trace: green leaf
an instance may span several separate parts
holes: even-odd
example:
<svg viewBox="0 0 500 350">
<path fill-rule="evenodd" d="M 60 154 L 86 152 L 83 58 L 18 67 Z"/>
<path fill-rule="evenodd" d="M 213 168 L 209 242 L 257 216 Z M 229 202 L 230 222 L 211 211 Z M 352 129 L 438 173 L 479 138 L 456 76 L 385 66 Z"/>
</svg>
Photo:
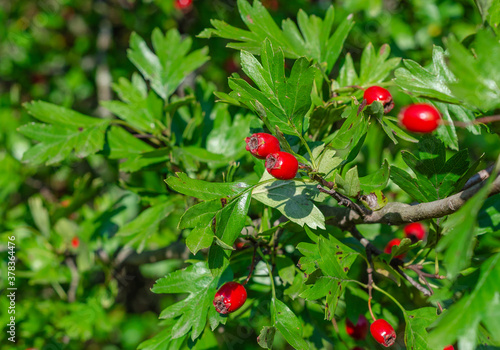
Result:
<svg viewBox="0 0 500 350">
<path fill-rule="evenodd" d="M 330 147 L 336 149 L 346 149 L 351 147 L 351 145 L 356 144 L 356 145 L 364 138 L 367 131 L 369 122 L 369 118 L 362 115 L 358 117 L 357 110 L 358 106 L 353 102 L 351 106 L 343 113 L 348 116 L 344 122 L 339 130 L 334 134 L 333 138 L 327 147 Z"/>
<path fill-rule="evenodd" d="M 296 59 L 300 57 L 305 57 L 325 67 L 327 74 L 331 71 L 342 50 L 344 42 L 354 24 L 352 16 L 347 16 L 332 33 L 334 18 L 334 8 L 330 5 L 323 20 L 314 15 L 308 16 L 301 9 L 297 15 L 299 27 L 290 19 L 283 21 L 282 30 L 278 27 L 269 13 L 259 0 L 254 1 L 252 6 L 245 0 L 238 0 L 238 8 L 243 21 L 249 30 L 240 29 L 218 20 L 212 20 L 213 29 L 205 29 L 198 37 L 209 38 L 213 35 L 235 41 L 228 44 L 229 47 L 250 52 L 254 54 L 261 54 L 262 44 L 267 38 L 274 47 L 280 47 L 287 58 Z"/>
<path fill-rule="evenodd" d="M 498 87 L 500 84 L 500 69 L 493 58 L 500 56 L 500 44 L 495 36 L 488 30 L 482 30 L 477 33 L 473 44 L 472 45 L 473 52 L 462 46 L 456 39 L 450 38 L 447 45 L 450 54 L 449 61 L 450 70 L 457 76 L 457 80 L 449 84 L 451 89 L 458 97 L 482 110 L 492 110 L 500 107 L 500 93 Z"/>
<path fill-rule="evenodd" d="M 296 248 L 304 255 L 299 262 L 300 268 L 309 275 L 319 268 L 323 275 L 319 277 L 306 290 L 300 293 L 300 297 L 309 300 L 314 300 L 326 297 L 325 319 L 331 319 L 335 313 L 336 308 L 340 298 L 346 288 L 348 281 L 347 273 L 357 257 L 358 253 L 345 245 L 331 235 L 327 238 L 319 236 L 317 244 L 301 243 Z"/>
<path fill-rule="evenodd" d="M 449 216 L 443 225 L 443 236 L 439 242 L 436 249 L 438 251 L 444 251 L 444 264 L 447 269 L 447 277 L 453 279 L 464 269 L 469 266 L 472 257 L 476 232 L 477 218 L 479 212 L 488 195 L 493 179 L 497 177 L 493 173 L 488 180 L 487 184 L 484 186 L 457 211 Z"/>
<path fill-rule="evenodd" d="M 436 308 L 430 307 L 427 307 L 405 312 L 404 315 L 406 325 L 405 330 L 405 342 L 407 349 L 422 350 L 431 350 L 434 349 L 427 344 L 428 334 L 426 329 L 435 321 L 438 316 Z"/>
<path fill-rule="evenodd" d="M 134 98 L 130 101 L 128 103 L 119 101 L 101 101 L 100 104 L 111 112 L 137 129 L 152 133 L 156 131 L 161 131 L 161 127 L 159 125 L 163 116 L 163 102 L 153 91 L 141 99 Z M 122 78 L 121 84 L 131 84 L 127 80 Z M 115 92 L 118 87 L 115 84 Z M 135 92 L 138 94 L 141 92 L 137 91 Z M 129 91 L 130 94 L 134 93 Z"/>
<path fill-rule="evenodd" d="M 295 314 L 288 307 L 288 306 L 279 300 L 273 297 L 271 301 L 271 314 L 275 321 L 274 325 L 277 329 L 291 346 L 296 349 L 307 349 L 309 344 L 303 339 L 302 334 L 303 327 L 301 323 Z"/>
<path fill-rule="evenodd" d="M 380 169 L 373 173 L 363 177 L 359 178 L 361 188 L 365 193 L 369 193 L 377 190 L 381 190 L 385 188 L 389 180 L 390 174 L 390 170 L 389 165 L 387 160 L 384 161 Z"/>
<path fill-rule="evenodd" d="M 306 225 L 314 229 L 318 227 L 324 229 L 325 219 L 322 213 L 311 200 L 320 194 L 315 185 L 309 184 L 297 180 L 289 181 L 276 180 L 270 183 L 258 186 L 252 191 L 252 198 L 253 198 L 269 206 L 278 210 L 290 220 L 302 226 Z"/>
<path fill-rule="evenodd" d="M 220 279 L 226 280 L 228 276 L 223 277 L 217 276 L 212 276 L 206 262 L 198 262 L 182 270 L 178 270 L 157 281 L 151 290 L 155 293 L 170 294 L 189 294 L 186 298 L 168 307 L 161 312 L 160 318 L 165 319 L 177 319 L 172 329 L 172 339 L 183 337 L 191 331 L 191 339 L 194 340 L 200 336 L 206 325 L 209 308 L 213 308 L 213 301 Z"/>
<path fill-rule="evenodd" d="M 254 81 L 258 89 L 252 87 L 242 79 L 230 78 L 229 84 L 233 91 L 230 95 L 259 114 L 270 130 L 274 130 L 276 124 L 285 134 L 300 135 L 304 117 L 311 106 L 311 94 L 316 68 L 312 67 L 307 59 L 303 58 L 298 59 L 294 64 L 289 79 L 285 75 L 283 53 L 281 49 L 275 50 L 270 41 L 265 39 L 261 53 L 262 65 L 250 52 L 241 51 L 241 62 L 243 71 Z"/>
<path fill-rule="evenodd" d="M 361 191 L 360 181 L 358 177 L 357 166 L 355 166 L 348 171 L 345 175 L 345 180 L 337 173 L 335 178 L 335 182 L 339 192 L 349 197 L 355 198 L 359 196 Z"/>
<path fill-rule="evenodd" d="M 206 47 L 192 52 L 188 54 L 192 44 L 192 39 L 189 37 L 182 39 L 180 33 L 175 29 L 171 29 L 164 35 L 157 27 L 152 34 L 152 42 L 155 52 L 151 51 L 144 40 L 137 33 L 132 33 L 130 40 L 130 48 L 128 51 L 128 57 L 146 79 L 150 81 L 152 89 L 163 99 L 166 100 L 172 95 L 181 83 L 190 73 L 205 63 L 210 58 L 207 56 L 208 50 Z"/>
<path fill-rule="evenodd" d="M 293 284 L 293 283 L 295 276 L 295 264 L 293 260 L 285 256 L 277 256 L 275 260 L 276 266 L 278 270 L 278 274 L 283 281 L 289 284 Z"/>
<path fill-rule="evenodd" d="M 430 68 L 426 69 L 415 62 L 411 60 L 403 60 L 404 68 L 400 68 L 395 71 L 396 79 L 393 81 L 401 88 L 416 96 L 421 96 L 439 100 L 444 102 L 453 103 L 459 103 L 459 101 L 453 94 L 447 85 L 456 81 L 456 77 L 447 67 L 445 61 L 445 54 L 443 49 L 438 46 L 434 46 L 433 53 L 433 62 Z"/>
<path fill-rule="evenodd" d="M 214 239 L 214 234 L 210 226 L 208 225 L 203 227 L 195 227 L 190 233 L 186 239 L 186 244 L 188 248 L 193 254 L 197 254 L 198 251 L 202 249 L 208 248 L 211 246 Z"/>
<path fill-rule="evenodd" d="M 250 186 L 243 182 L 223 183 L 213 183 L 189 178 L 186 173 L 176 173 L 177 177 L 170 176 L 165 181 L 172 189 L 183 194 L 204 200 L 219 199 L 227 197 L 232 197 L 240 193 Z"/>
<path fill-rule="evenodd" d="M 35 164 L 40 164 L 45 163 L 48 165 L 60 162 L 70 156 L 73 149 L 78 157 L 83 158 L 102 150 L 104 143 L 104 135 L 111 121 L 86 116 L 72 110 L 49 103 L 41 101 L 36 101 L 23 105 L 34 118 L 49 124 L 34 123 L 26 124 L 18 129 L 21 133 L 40 142 L 26 151 L 23 156 L 23 160 Z"/>
<path fill-rule="evenodd" d="M 147 239 L 154 233 L 158 231 L 160 222 L 164 219 L 174 210 L 175 206 L 172 202 L 168 201 L 164 202 L 149 208 L 140 213 L 136 218 L 124 226 L 118 231 L 117 236 L 122 237 L 124 241 L 137 248 L 137 252 L 141 252 L 145 246 Z"/>
<path fill-rule="evenodd" d="M 206 226 L 210 223 L 218 211 L 222 208 L 221 200 L 219 197 L 218 199 L 208 200 L 197 204 L 189 208 L 182 216 L 177 227 L 181 229 L 192 228 Z"/>
<path fill-rule="evenodd" d="M 251 200 L 250 192 L 246 192 L 229 203 L 222 209 L 217 212 L 216 219 L 216 228 L 215 235 L 229 246 L 232 246 L 234 242 L 241 232 L 245 224 L 247 214 L 250 204 L 250 198 Z"/>
<path fill-rule="evenodd" d="M 67 108 L 46 102 L 42 101 L 34 101 L 29 103 L 25 103 L 24 106 L 28 112 L 35 118 L 43 122 L 56 125 L 57 126 L 63 126 L 70 127 L 73 129 L 80 127 L 85 127 L 98 126 L 104 122 L 104 120 L 87 116 Z"/>
<path fill-rule="evenodd" d="M 179 349 L 185 341 L 186 336 L 181 337 L 176 339 L 172 339 L 171 329 L 166 330 L 162 330 L 157 334 L 151 338 L 139 344 L 138 349 L 141 350 L 172 350 Z"/>
<path fill-rule="evenodd" d="M 418 202 L 422 203 L 427 202 L 427 195 L 424 190 L 420 188 L 418 181 L 405 171 L 395 166 L 391 166 L 391 170 L 390 177 L 393 182 L 397 185 L 404 191 Z"/>
<path fill-rule="evenodd" d="M 481 264 L 479 278 L 472 291 L 457 302 L 452 305 L 449 309 L 442 314 L 434 324 L 434 329 L 430 332 L 428 340 L 433 349 L 437 349 L 453 343 L 458 339 L 460 350 L 471 350 L 475 349 L 479 324 L 483 323 L 495 340 L 500 342 L 500 324 L 497 313 L 500 306 L 500 301 L 498 297 L 498 282 L 500 279 L 500 253 L 497 253 Z"/>
<path fill-rule="evenodd" d="M 276 332 L 276 328 L 274 327 L 270 327 L 264 326 L 261 331 L 257 339 L 258 344 L 263 348 L 268 349 L 272 349 L 272 346 L 274 341 L 274 337 Z"/>
<path fill-rule="evenodd" d="M 330 178 L 333 174 L 334 170 L 338 168 L 342 162 L 342 158 L 335 156 L 337 151 L 332 149 L 326 148 L 316 159 L 317 164 L 319 164 L 318 169 L 319 174 L 323 174 L 325 179 Z"/>
<path fill-rule="evenodd" d="M 107 134 L 107 137 L 109 149 L 109 159 L 128 159 L 124 162 L 120 163 L 120 170 L 127 172 L 135 172 L 147 166 L 164 162 L 169 160 L 169 148 L 164 148 L 156 149 L 132 135 L 127 131 L 120 127 L 112 126 Z"/>
<path fill-rule="evenodd" d="M 377 53 L 371 42 L 364 49 L 361 57 L 360 70 L 360 74 L 358 75 L 355 70 L 351 55 L 348 53 L 345 58 L 345 62 L 341 68 L 338 81 L 338 86 L 341 87 L 356 85 L 367 87 L 383 82 L 387 77 L 400 63 L 400 58 L 388 58 L 390 54 L 390 47 L 386 44 L 382 45 Z"/>
<path fill-rule="evenodd" d="M 419 143 L 419 149 L 416 155 L 407 151 L 402 151 L 402 157 L 405 162 L 413 171 L 417 178 L 413 178 L 402 170 L 392 166 L 391 179 L 411 196 L 421 202 L 425 197 L 425 201 L 432 201 L 446 197 L 462 189 L 462 179 L 469 171 L 468 151 L 463 150 L 453 155 L 450 159 L 446 160 L 446 151 L 443 143 L 432 137 L 423 137 Z"/>
</svg>

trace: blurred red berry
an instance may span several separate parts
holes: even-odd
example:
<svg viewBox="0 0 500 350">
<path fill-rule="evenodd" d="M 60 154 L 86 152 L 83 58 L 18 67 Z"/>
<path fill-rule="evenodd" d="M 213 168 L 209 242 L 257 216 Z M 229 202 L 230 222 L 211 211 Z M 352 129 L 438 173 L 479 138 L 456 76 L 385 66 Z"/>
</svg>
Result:
<svg viewBox="0 0 500 350">
<path fill-rule="evenodd" d="M 357 323 L 355 326 L 347 317 L 346 324 L 346 331 L 348 335 L 354 339 L 360 340 L 364 340 L 366 337 L 368 330 L 368 325 L 369 327 L 368 321 L 365 316 L 361 314 L 358 318 Z"/>
<path fill-rule="evenodd" d="M 77 248 L 79 247 L 80 241 L 78 237 L 74 237 L 71 241 L 71 246 L 76 249 Z"/>
<path fill-rule="evenodd" d="M 192 4 L 192 0 L 175 0 L 175 6 L 177 9 L 184 10 L 191 8 Z"/>
<path fill-rule="evenodd" d="M 406 237 L 416 241 L 425 239 L 426 232 L 425 228 L 420 222 L 416 222 L 406 225 L 404 229 L 404 233 Z"/>
<path fill-rule="evenodd" d="M 389 254 L 391 254 L 393 246 L 399 246 L 401 242 L 401 239 L 397 238 L 395 238 L 388 242 L 384 249 L 384 253 Z M 402 254 L 400 255 L 394 257 L 400 259 L 404 258 L 405 254 Z"/>
<path fill-rule="evenodd" d="M 413 104 L 402 109 L 398 116 L 399 122 L 408 130 L 413 132 L 424 133 L 429 133 L 435 130 L 439 125 L 441 120 L 441 116 L 439 112 L 436 108 L 431 105 L 427 104 Z"/>
</svg>

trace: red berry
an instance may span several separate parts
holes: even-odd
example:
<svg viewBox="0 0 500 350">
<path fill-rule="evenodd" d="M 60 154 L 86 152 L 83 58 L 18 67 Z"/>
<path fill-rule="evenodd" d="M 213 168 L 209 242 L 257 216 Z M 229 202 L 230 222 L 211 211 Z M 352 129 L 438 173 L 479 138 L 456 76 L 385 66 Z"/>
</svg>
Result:
<svg viewBox="0 0 500 350">
<path fill-rule="evenodd" d="M 417 222 L 409 224 L 404 227 L 404 233 L 406 237 L 416 241 L 425 239 L 426 232 L 425 228 L 421 223 Z"/>
<path fill-rule="evenodd" d="M 77 248 L 79 247 L 80 241 L 78 237 L 74 237 L 71 242 L 72 247 L 76 249 Z"/>
<path fill-rule="evenodd" d="M 189 9 L 192 5 L 192 0 L 176 0 L 175 2 L 175 6 L 177 9 L 184 10 Z"/>
<path fill-rule="evenodd" d="M 294 178 L 297 173 L 298 169 L 298 162 L 296 158 L 292 154 L 285 152 L 275 152 L 277 153 L 272 153 L 267 156 L 265 164 L 267 170 L 269 174 L 278 179 L 284 180 L 288 180 Z"/>
<path fill-rule="evenodd" d="M 245 138 L 246 144 L 246 150 L 250 151 L 254 156 L 260 159 L 265 159 L 269 154 L 279 152 L 281 147 L 277 138 L 270 134 L 264 133 L 257 133 L 249 137 Z"/>
<path fill-rule="evenodd" d="M 441 120 L 441 116 L 439 112 L 436 108 L 431 105 L 427 104 L 413 104 L 401 110 L 400 114 L 398 116 L 400 123 L 408 130 L 414 132 L 425 133 L 429 133 L 435 130 L 439 125 Z"/>
<path fill-rule="evenodd" d="M 379 343 L 387 347 L 393 345 L 396 339 L 396 334 L 392 326 L 386 321 L 382 319 L 379 319 L 372 323 L 370 327 L 370 331 L 374 339 Z"/>
<path fill-rule="evenodd" d="M 358 318 L 357 323 L 355 326 L 348 318 L 346 321 L 346 331 L 348 335 L 354 339 L 360 340 L 364 340 L 366 337 L 368 330 L 368 321 L 365 316 L 361 314 Z"/>
<path fill-rule="evenodd" d="M 366 89 L 363 97 L 366 101 L 366 104 L 369 105 L 373 103 L 374 101 L 378 101 L 382 103 L 384 107 L 384 113 L 386 114 L 393 109 L 394 105 L 393 101 L 392 96 L 388 90 L 379 86 L 373 86 Z"/>
<path fill-rule="evenodd" d="M 454 350 L 454 349 L 453 345 L 449 345 L 447 346 L 442 350 Z"/>
<path fill-rule="evenodd" d="M 388 242 L 384 249 L 384 253 L 391 254 L 391 253 L 393 246 L 399 246 L 401 242 L 401 239 L 397 238 L 395 238 Z M 394 257 L 400 259 L 404 258 L 405 254 L 404 253 L 402 254 Z"/>
<path fill-rule="evenodd" d="M 215 296 L 213 303 L 215 307 L 216 311 L 222 314 L 227 314 L 235 311 L 239 309 L 245 302 L 247 297 L 247 293 L 243 285 L 239 283 L 235 282 L 227 282 L 218 290 Z"/>
</svg>

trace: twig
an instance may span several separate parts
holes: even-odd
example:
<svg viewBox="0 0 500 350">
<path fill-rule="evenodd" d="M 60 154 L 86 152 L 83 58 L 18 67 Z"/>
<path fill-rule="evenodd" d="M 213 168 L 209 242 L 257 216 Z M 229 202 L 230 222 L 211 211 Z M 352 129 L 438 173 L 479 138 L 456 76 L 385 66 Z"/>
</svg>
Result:
<svg viewBox="0 0 500 350">
<path fill-rule="evenodd" d="M 370 211 L 364 207 L 361 206 L 354 202 L 349 198 L 332 189 L 329 190 L 325 189 L 320 185 L 316 186 L 320 192 L 325 193 L 329 195 L 336 200 L 339 204 L 340 205 L 355 210 L 358 214 L 362 216 L 368 215 L 372 212 Z"/>
<path fill-rule="evenodd" d="M 451 124 L 455 126 L 461 127 L 465 127 L 473 125 L 491 123 L 500 121 L 500 115 L 495 115 L 493 116 L 489 116 L 478 118 L 472 121 L 467 122 L 457 121 L 450 121 L 442 120 L 442 124 L 446 125 L 450 125 Z"/>
<path fill-rule="evenodd" d="M 493 171 L 494 165 L 490 165 L 489 167 L 480 171 L 469 179 L 465 184 L 462 190 L 465 190 L 485 180 L 490 176 L 492 171 Z"/>
<path fill-rule="evenodd" d="M 371 305 L 372 296 L 373 282 L 373 273 L 374 269 L 373 262 L 370 249 L 366 249 L 366 251 L 368 262 L 367 270 L 368 278 L 368 292 L 369 296 L 368 301 L 368 306 L 370 314 L 374 322 L 376 319 L 373 313 Z"/>
<path fill-rule="evenodd" d="M 431 202 L 414 205 L 394 202 L 389 203 L 381 209 L 364 216 L 359 214 L 356 210 L 351 210 L 350 208 L 328 207 L 324 206 L 320 207 L 324 215 L 328 218 L 327 223 L 345 229 L 357 224 L 372 224 L 379 223 L 393 225 L 400 225 L 435 218 L 439 218 L 453 213 L 457 211 L 484 186 L 484 182 L 480 182 L 463 191 L 449 197 Z M 497 177 L 492 183 L 489 195 L 490 196 L 500 193 L 500 177 Z"/>
<path fill-rule="evenodd" d="M 432 293 L 427 289 L 416 281 L 401 270 L 401 268 L 397 265 L 395 265 L 391 264 L 392 267 L 403 277 L 411 283 L 409 284 L 411 284 L 420 291 L 426 296 L 430 296 Z"/>
<path fill-rule="evenodd" d="M 78 270 L 72 258 L 68 257 L 66 260 L 66 264 L 70 270 L 71 274 L 71 281 L 67 294 L 67 298 L 69 303 L 71 303 L 75 301 L 79 282 L 79 275 Z"/>
<path fill-rule="evenodd" d="M 255 267 L 256 261 L 257 244 L 254 243 L 254 248 L 253 253 L 252 262 L 250 266 L 250 270 L 248 275 L 246 279 L 242 284 L 245 285 L 247 284 L 251 277 Z"/>
</svg>

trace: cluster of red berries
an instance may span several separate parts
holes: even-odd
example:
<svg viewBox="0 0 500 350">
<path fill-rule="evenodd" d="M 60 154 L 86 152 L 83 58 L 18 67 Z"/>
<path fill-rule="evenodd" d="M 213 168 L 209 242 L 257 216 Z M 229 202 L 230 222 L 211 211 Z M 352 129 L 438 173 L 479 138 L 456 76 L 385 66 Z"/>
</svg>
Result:
<svg viewBox="0 0 500 350">
<path fill-rule="evenodd" d="M 440 124 L 441 120 L 441 116 L 438 110 L 431 105 L 422 103 L 420 104 L 413 104 L 402 109 L 398 116 L 399 122 L 409 131 L 421 133 L 429 133 L 435 130 Z M 387 113 L 394 108 L 392 96 L 388 90 L 379 86 L 373 86 L 366 89 L 364 93 L 363 99 L 366 100 L 366 104 L 369 105 L 376 101 L 381 102 L 384 106 L 384 112 Z"/>
<path fill-rule="evenodd" d="M 278 139 L 271 134 L 263 133 L 256 133 L 245 139 L 246 143 L 246 150 L 250 151 L 254 156 L 260 159 L 266 159 L 265 166 L 269 174 L 278 179 L 283 180 L 288 180 L 293 178 L 296 176 L 298 169 L 298 161 L 292 154 L 280 151 L 280 145 Z"/>
<path fill-rule="evenodd" d="M 415 222 L 405 226 L 404 231 L 405 237 L 410 239 L 413 243 L 424 239 L 426 235 L 426 231 L 424 226 L 420 222 Z M 393 246 L 399 246 L 401 242 L 401 238 L 395 238 L 388 242 L 384 249 L 384 253 L 390 254 Z M 400 260 L 404 258 L 405 254 L 400 255 L 394 257 Z"/>
</svg>

